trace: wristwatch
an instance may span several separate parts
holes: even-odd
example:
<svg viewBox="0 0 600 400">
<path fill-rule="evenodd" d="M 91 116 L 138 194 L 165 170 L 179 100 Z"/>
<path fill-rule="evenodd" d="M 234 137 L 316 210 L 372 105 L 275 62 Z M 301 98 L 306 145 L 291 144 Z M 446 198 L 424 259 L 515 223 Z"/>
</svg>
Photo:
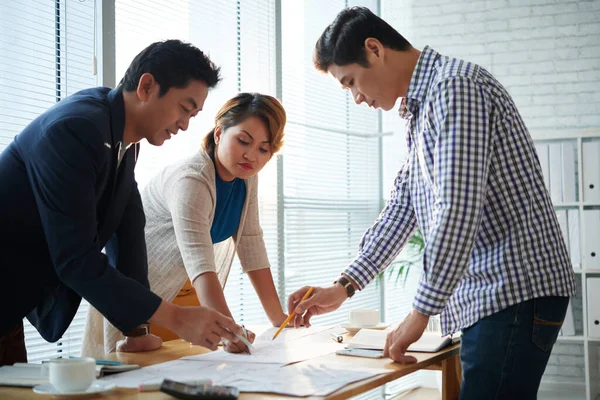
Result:
<svg viewBox="0 0 600 400">
<path fill-rule="evenodd" d="M 342 285 L 345 290 L 349 299 L 350 298 L 355 294 L 355 289 L 349 279 L 348 279 L 344 276 L 341 277 L 332 283 L 334 284 L 338 283 Z"/>
<path fill-rule="evenodd" d="M 150 325 L 147 323 L 143 324 L 130 331 L 124 333 L 125 336 L 130 337 L 136 337 L 145 336 L 149 334 L 150 332 Z"/>
</svg>

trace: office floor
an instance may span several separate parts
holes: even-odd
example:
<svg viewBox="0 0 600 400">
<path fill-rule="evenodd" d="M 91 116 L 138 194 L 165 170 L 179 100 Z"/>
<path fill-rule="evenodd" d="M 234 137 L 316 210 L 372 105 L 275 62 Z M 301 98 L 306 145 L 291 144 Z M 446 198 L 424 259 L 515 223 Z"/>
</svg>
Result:
<svg viewBox="0 0 600 400">
<path fill-rule="evenodd" d="M 428 388 L 416 388 L 398 395 L 389 400 L 441 400 L 441 394 L 438 389 Z"/>
<path fill-rule="evenodd" d="M 391 398 L 390 400 L 441 400 L 441 394 L 438 389 L 426 388 L 415 388 Z M 538 394 L 538 398 L 541 400 L 574 400 L 572 394 L 567 392 L 553 391 L 545 391 L 541 390 Z"/>
</svg>

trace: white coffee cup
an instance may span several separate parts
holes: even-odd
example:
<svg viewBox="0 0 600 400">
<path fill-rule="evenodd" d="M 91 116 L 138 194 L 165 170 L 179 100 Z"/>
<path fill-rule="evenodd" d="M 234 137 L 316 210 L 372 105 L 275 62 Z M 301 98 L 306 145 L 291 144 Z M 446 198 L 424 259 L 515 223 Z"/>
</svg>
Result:
<svg viewBox="0 0 600 400">
<path fill-rule="evenodd" d="M 358 309 L 354 310 L 349 310 L 349 325 L 355 327 L 373 327 L 377 325 L 380 321 L 380 315 L 379 310 L 365 309 Z"/>
<path fill-rule="evenodd" d="M 85 391 L 91 384 L 96 377 L 96 362 L 94 358 L 74 358 L 54 359 L 49 362 L 49 381 L 51 385 L 61 393 L 78 392 Z"/>
</svg>

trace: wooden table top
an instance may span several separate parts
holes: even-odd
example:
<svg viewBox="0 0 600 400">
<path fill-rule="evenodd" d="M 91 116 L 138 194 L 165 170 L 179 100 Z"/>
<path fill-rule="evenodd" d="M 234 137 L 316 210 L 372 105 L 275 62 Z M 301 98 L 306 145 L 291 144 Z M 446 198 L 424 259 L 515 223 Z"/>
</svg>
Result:
<svg viewBox="0 0 600 400">
<path fill-rule="evenodd" d="M 388 359 L 375 359 L 341 356 L 330 354 L 306 361 L 306 363 L 317 363 L 325 361 L 340 365 L 354 365 L 364 367 L 383 368 L 388 369 L 389 373 L 353 383 L 325 397 L 305 397 L 301 399 L 320 399 L 335 400 L 348 398 L 375 388 L 416 371 L 439 364 L 444 360 L 459 354 L 460 344 L 455 344 L 437 353 L 410 353 L 418 359 L 416 364 L 404 365 L 392 362 Z M 184 356 L 200 354 L 210 351 L 202 347 L 192 345 L 182 340 L 173 340 L 164 343 L 160 349 L 154 351 L 142 353 L 113 353 L 106 355 L 106 359 L 129 364 L 137 364 L 142 367 L 178 359 Z M 135 389 L 119 388 L 99 394 L 85 396 L 85 400 L 102 399 L 127 399 L 162 400 L 173 399 L 173 397 L 158 391 L 140 393 Z M 22 388 L 0 387 L 0 399 L 51 399 L 46 395 L 39 395 L 34 393 L 31 388 Z M 240 393 L 239 400 L 278 399 L 300 398 L 273 394 L 257 393 Z"/>
</svg>

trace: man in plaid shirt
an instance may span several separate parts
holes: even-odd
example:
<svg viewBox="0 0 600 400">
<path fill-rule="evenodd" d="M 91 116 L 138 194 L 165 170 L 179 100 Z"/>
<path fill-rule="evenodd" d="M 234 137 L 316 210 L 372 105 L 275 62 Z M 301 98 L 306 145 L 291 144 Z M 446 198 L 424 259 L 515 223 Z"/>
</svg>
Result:
<svg viewBox="0 0 600 400">
<path fill-rule="evenodd" d="M 463 369 L 461 399 L 535 399 L 541 378 L 565 315 L 570 296 L 575 294 L 574 274 L 543 177 L 531 137 L 509 94 L 489 72 L 475 64 L 441 55 L 427 46 L 419 52 L 387 23 L 365 8 L 353 7 L 342 11 L 317 41 L 314 58 L 316 68 L 333 76 L 350 92 L 356 103 L 390 111 L 401 97 L 400 116 L 407 124 L 408 158 L 398 174 L 389 201 L 372 227 L 368 229 L 361 240 L 358 255 L 330 288 L 317 288 L 309 300 L 298 303 L 308 288 L 303 288 L 290 295 L 288 309 L 297 311 L 295 325 L 308 324 L 311 316 L 335 310 L 357 290 L 361 290 L 391 263 L 418 227 L 424 235 L 423 270 L 412 310 L 403 322 L 388 335 L 384 354 L 399 362 L 410 363 L 416 360 L 404 354 L 408 346 L 420 338 L 431 316 L 441 314 L 442 334 L 447 335 L 462 329 L 461 361 Z"/>
</svg>

